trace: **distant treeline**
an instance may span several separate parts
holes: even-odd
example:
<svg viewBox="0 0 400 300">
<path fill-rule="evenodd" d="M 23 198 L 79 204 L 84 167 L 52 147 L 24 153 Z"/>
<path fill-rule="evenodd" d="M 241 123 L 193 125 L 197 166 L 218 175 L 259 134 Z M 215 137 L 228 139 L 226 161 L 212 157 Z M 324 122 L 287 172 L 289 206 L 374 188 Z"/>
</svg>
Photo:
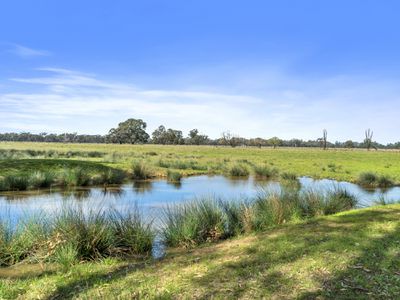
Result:
<svg viewBox="0 0 400 300">
<path fill-rule="evenodd" d="M 147 126 L 145 122 L 139 119 L 130 119 L 119 124 L 117 128 L 112 128 L 108 135 L 82 135 L 75 133 L 53 134 L 44 133 L 36 134 L 28 132 L 16 133 L 0 133 L 0 141 L 29 142 L 79 143 L 106 143 L 129 144 L 144 144 L 183 145 L 203 145 L 226 146 L 237 147 L 241 146 L 264 147 L 300 147 L 343 148 L 351 148 L 400 149 L 400 142 L 385 145 L 372 141 L 372 134 L 362 142 L 358 142 L 350 140 L 343 142 L 336 142 L 334 143 L 327 141 L 327 131 L 323 130 L 323 137 L 312 140 L 293 139 L 285 140 L 275 137 L 267 139 L 263 138 L 244 138 L 233 134 L 228 131 L 221 134 L 221 138 L 211 139 L 206 135 L 202 134 L 196 129 L 191 130 L 187 136 L 184 136 L 182 131 L 169 128 L 168 129 L 161 125 L 153 132 L 151 136 L 145 131 Z"/>
</svg>

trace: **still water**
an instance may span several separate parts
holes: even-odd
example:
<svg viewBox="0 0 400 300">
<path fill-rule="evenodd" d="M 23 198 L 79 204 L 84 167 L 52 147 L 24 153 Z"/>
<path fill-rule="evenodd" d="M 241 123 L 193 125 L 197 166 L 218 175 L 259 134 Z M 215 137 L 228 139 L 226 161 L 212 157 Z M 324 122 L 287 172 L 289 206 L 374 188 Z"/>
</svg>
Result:
<svg viewBox="0 0 400 300">
<path fill-rule="evenodd" d="M 76 205 L 84 209 L 99 208 L 112 208 L 122 212 L 128 210 L 136 205 L 146 217 L 154 218 L 167 206 L 198 198 L 210 196 L 233 201 L 240 199 L 251 199 L 263 190 L 276 191 L 281 187 L 278 182 L 270 181 L 259 181 L 252 177 L 244 179 L 234 179 L 221 176 L 196 176 L 182 179 L 181 184 L 172 184 L 163 179 L 143 182 L 135 182 L 105 189 L 101 187 L 85 188 L 70 190 L 57 190 L 11 193 L 0 194 L 0 218 L 9 220 L 14 223 L 33 214 L 41 212 L 51 213 L 65 206 Z M 319 181 L 304 177 L 299 179 L 301 190 L 312 189 L 319 191 L 328 191 L 340 187 L 357 196 L 361 207 L 372 205 L 383 196 L 386 201 L 400 201 L 400 187 L 394 187 L 386 190 L 376 189 L 368 190 L 351 183 L 324 179 Z"/>
</svg>

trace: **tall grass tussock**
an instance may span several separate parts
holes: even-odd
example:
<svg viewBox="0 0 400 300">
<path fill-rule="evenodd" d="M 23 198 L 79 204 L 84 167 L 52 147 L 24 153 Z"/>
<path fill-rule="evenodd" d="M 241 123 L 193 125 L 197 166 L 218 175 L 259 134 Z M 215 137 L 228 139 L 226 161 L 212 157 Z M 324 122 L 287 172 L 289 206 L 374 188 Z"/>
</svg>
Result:
<svg viewBox="0 0 400 300">
<path fill-rule="evenodd" d="M 357 201 L 356 197 L 339 188 L 327 193 L 312 191 L 300 192 L 295 189 L 283 189 L 278 192 L 263 192 L 253 201 L 229 202 L 211 198 L 203 198 L 166 209 L 163 218 L 163 235 L 167 244 L 171 246 L 178 246 L 189 247 L 207 242 L 215 241 L 240 234 L 245 232 L 260 231 L 289 222 L 302 220 L 318 216 L 328 215 L 355 208 Z"/>
<path fill-rule="evenodd" d="M 47 261 L 59 263 L 64 266 L 80 261 L 92 260 L 111 256 L 134 255 L 144 255 L 150 253 L 155 234 L 150 223 L 144 222 L 137 208 L 130 209 L 129 212 L 123 214 L 114 210 L 106 211 L 100 209 L 85 211 L 76 207 L 66 207 L 52 215 L 44 214 L 37 216 L 19 224 L 15 228 L 4 222 L 0 223 L 0 266 L 9 266 L 24 260 Z"/>
<path fill-rule="evenodd" d="M 377 187 L 382 188 L 386 188 L 390 187 L 394 185 L 394 183 L 391 178 L 385 175 L 380 175 L 380 176 L 374 173 L 370 172 L 364 172 L 359 175 L 357 182 L 360 185 L 369 188 L 373 188 Z"/>
<path fill-rule="evenodd" d="M 234 164 L 229 170 L 229 175 L 235 177 L 244 177 L 249 176 L 250 173 L 247 167 L 241 164 Z"/>
<path fill-rule="evenodd" d="M 146 164 L 140 161 L 141 162 L 134 162 L 132 165 L 132 178 L 136 180 L 144 180 L 153 177 L 152 171 L 146 166 Z"/>
<path fill-rule="evenodd" d="M 258 165 L 254 167 L 254 172 L 256 177 L 261 178 L 267 179 L 272 178 L 277 176 L 279 172 L 276 168 L 270 168 L 269 166 L 263 165 Z"/>
</svg>

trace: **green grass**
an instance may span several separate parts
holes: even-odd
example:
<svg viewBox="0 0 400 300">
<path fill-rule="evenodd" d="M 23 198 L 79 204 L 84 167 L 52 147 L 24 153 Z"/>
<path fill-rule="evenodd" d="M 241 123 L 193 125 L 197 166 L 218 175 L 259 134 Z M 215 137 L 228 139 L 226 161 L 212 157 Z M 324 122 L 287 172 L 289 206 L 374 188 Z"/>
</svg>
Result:
<svg viewBox="0 0 400 300">
<path fill-rule="evenodd" d="M 329 178 L 353 182 L 358 182 L 360 173 L 372 171 L 379 176 L 385 176 L 396 184 L 400 184 L 400 166 L 399 151 L 373 151 L 338 149 L 331 149 L 327 151 L 311 148 L 239 148 L 204 146 L 178 146 L 144 145 L 70 144 L 34 143 L 1 142 L 0 151 L 13 153 L 14 159 L 0 156 L 0 176 L 28 171 L 42 171 L 62 169 L 66 163 L 71 167 L 81 167 L 95 172 L 105 166 L 121 170 L 127 173 L 131 172 L 132 161 L 141 161 L 155 173 L 151 175 L 165 177 L 168 169 L 175 169 L 180 171 L 183 176 L 201 174 L 227 174 L 232 165 L 238 164 L 250 166 L 260 166 L 265 165 L 278 170 L 281 174 L 286 172 L 297 176 L 309 176 L 315 178 Z M 43 152 L 48 154 L 40 156 L 30 156 L 26 153 L 39 154 Z"/>
<path fill-rule="evenodd" d="M 242 164 L 235 164 L 237 165 L 233 165 L 229 170 L 229 175 L 235 177 L 244 177 L 249 176 L 250 173 L 248 168 Z"/>
<path fill-rule="evenodd" d="M 15 229 L 11 227 L 9 222 L 1 221 L 0 226 L 0 266 L 8 266 L 24 261 L 38 261 L 42 263 L 55 262 L 65 267 L 75 262 L 87 261 L 112 256 L 141 255 L 151 252 L 154 233 L 151 224 L 145 223 L 136 207 L 127 210 L 123 215 L 113 210 L 105 211 L 100 208 L 93 209 L 85 212 L 79 207 L 65 207 L 60 211 L 50 214 L 43 212 L 17 225 Z"/>
<path fill-rule="evenodd" d="M 101 261 L 70 265 L 67 272 L 63 272 L 63 267 L 51 264 L 24 264 L 13 267 L 0 269 L 0 299 L 72 298 L 93 299 L 161 298 L 166 299 L 174 298 L 255 299 L 261 298 L 290 299 L 398 299 L 400 295 L 399 255 L 400 233 L 399 219 L 400 215 L 400 205 L 390 205 L 346 212 L 302 222 L 281 225 L 263 232 L 239 237 L 193 249 L 170 249 L 163 260 L 146 260 L 109 258 Z"/>
<path fill-rule="evenodd" d="M 177 246 L 190 247 L 204 243 L 216 241 L 234 236 L 241 233 L 255 231 L 262 231 L 275 226 L 290 222 L 303 220 L 317 216 L 328 215 L 355 208 L 357 201 L 356 197 L 343 190 L 338 189 L 327 194 L 314 191 L 301 192 L 292 188 L 286 188 L 277 193 L 262 192 L 255 200 L 237 201 L 225 201 L 213 198 L 202 198 L 167 208 L 164 214 L 163 235 L 167 244 L 171 246 Z"/>
<path fill-rule="evenodd" d="M 140 161 L 141 162 L 134 162 L 132 166 L 132 178 L 136 180 L 145 180 L 150 178 L 153 177 L 152 172 L 149 168 L 144 162 Z"/>
<path fill-rule="evenodd" d="M 360 174 L 358 178 L 357 183 L 365 187 L 374 188 L 378 187 L 381 188 L 385 188 L 392 187 L 394 184 L 393 180 L 388 176 L 386 175 L 380 175 L 380 176 L 372 172 L 364 172 Z"/>
<path fill-rule="evenodd" d="M 118 184 L 123 182 L 126 177 L 125 171 L 104 165 L 88 161 L 50 159 L 24 159 L 20 160 L 9 160 L 1 161 L 0 191 L 22 191 L 34 189 L 47 188 L 54 186 L 68 187 L 83 186 L 106 184 Z"/>
<path fill-rule="evenodd" d="M 272 168 L 266 165 L 258 165 L 254 167 L 254 172 L 256 177 L 267 179 L 276 177 L 277 176 L 279 172 L 276 168 Z"/>
<path fill-rule="evenodd" d="M 167 173 L 167 180 L 170 182 L 174 183 L 178 183 L 180 182 L 182 178 L 182 174 L 181 173 L 176 171 L 168 170 Z"/>
</svg>

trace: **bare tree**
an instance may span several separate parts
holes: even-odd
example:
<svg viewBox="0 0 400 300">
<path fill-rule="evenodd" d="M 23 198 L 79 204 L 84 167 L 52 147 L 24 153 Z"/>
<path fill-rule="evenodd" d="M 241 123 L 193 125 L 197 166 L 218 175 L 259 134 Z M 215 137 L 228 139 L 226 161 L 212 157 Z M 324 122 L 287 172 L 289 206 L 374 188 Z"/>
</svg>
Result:
<svg viewBox="0 0 400 300">
<path fill-rule="evenodd" d="M 369 129 L 368 128 L 365 132 L 365 136 L 364 143 L 368 151 L 369 151 L 372 146 L 373 131 L 372 131 Z"/>
<path fill-rule="evenodd" d="M 225 131 L 227 132 L 223 132 L 222 135 L 221 140 L 222 138 L 222 143 L 225 145 L 230 145 L 231 147 L 235 147 L 240 145 L 242 139 L 238 136 L 231 134 L 230 131 Z"/>
<path fill-rule="evenodd" d="M 323 141 L 323 149 L 326 150 L 327 148 L 327 136 L 328 134 L 326 129 L 324 129 L 323 132 L 322 143 Z"/>
</svg>

